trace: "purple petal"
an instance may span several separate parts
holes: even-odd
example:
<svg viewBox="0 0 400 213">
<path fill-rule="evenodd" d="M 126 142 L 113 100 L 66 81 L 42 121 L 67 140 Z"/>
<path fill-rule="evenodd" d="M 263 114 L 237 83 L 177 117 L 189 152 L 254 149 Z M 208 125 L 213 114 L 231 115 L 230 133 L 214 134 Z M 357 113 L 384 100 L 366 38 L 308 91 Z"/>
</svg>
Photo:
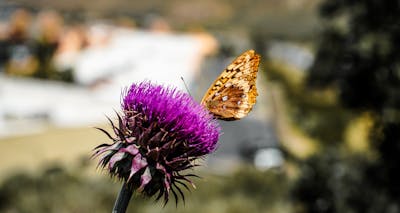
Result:
<svg viewBox="0 0 400 213">
<path fill-rule="evenodd" d="M 126 141 L 129 143 L 133 143 L 136 139 L 135 137 L 129 137 L 125 139 L 127 140 Z"/>
<path fill-rule="evenodd" d="M 131 170 L 128 180 L 131 179 L 132 176 L 138 171 L 148 165 L 147 162 L 148 161 L 139 154 L 137 154 L 132 160 Z"/>
<path fill-rule="evenodd" d="M 139 84 L 133 84 L 125 94 L 122 103 L 122 108 L 126 111 L 134 111 L 145 115 L 149 123 L 157 123 L 160 128 L 172 133 L 176 133 L 179 140 L 189 141 L 189 146 L 195 147 L 197 156 L 207 154 L 215 150 L 220 133 L 220 126 L 209 112 L 203 106 L 199 104 L 189 95 L 174 88 L 155 85 L 149 82 L 143 82 Z"/>
<path fill-rule="evenodd" d="M 138 187 L 138 191 L 142 191 L 146 185 L 150 182 L 152 178 L 151 176 L 150 169 L 147 167 L 141 177 L 141 184 L 139 188 Z"/>
<path fill-rule="evenodd" d="M 123 148 L 119 151 L 123 152 L 130 153 L 128 154 L 134 155 L 138 154 L 139 151 L 136 145 L 134 144 L 131 145 L 126 147 L 127 148 Z"/>
<path fill-rule="evenodd" d="M 124 152 L 119 152 L 115 154 L 111 157 L 111 158 L 109 162 L 109 169 L 112 169 L 114 167 L 115 163 L 123 159 L 125 154 Z"/>
</svg>

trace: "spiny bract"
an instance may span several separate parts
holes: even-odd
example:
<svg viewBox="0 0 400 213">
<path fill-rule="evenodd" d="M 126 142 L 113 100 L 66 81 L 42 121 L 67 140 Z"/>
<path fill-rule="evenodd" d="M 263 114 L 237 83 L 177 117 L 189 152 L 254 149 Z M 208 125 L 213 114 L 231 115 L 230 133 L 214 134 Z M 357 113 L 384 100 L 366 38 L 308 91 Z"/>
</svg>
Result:
<svg viewBox="0 0 400 213">
<path fill-rule="evenodd" d="M 109 170 L 110 174 L 124 181 L 134 190 L 138 191 L 147 196 L 152 196 L 158 193 L 156 200 L 162 197 L 167 204 L 171 191 L 178 203 L 178 193 L 184 198 L 181 186 L 188 189 L 188 183 L 195 187 L 189 177 L 196 175 L 184 171 L 195 166 L 194 160 L 214 151 L 220 134 L 220 127 L 207 110 L 196 102 L 187 94 L 170 87 L 165 87 L 147 82 L 133 84 L 123 95 L 121 115 L 117 114 L 118 118 L 118 126 L 109 119 L 114 131 L 114 137 L 103 129 L 97 128 L 102 131 L 112 140 L 112 144 L 101 144 L 95 148 L 94 157 L 100 157 L 99 165 Z"/>
</svg>

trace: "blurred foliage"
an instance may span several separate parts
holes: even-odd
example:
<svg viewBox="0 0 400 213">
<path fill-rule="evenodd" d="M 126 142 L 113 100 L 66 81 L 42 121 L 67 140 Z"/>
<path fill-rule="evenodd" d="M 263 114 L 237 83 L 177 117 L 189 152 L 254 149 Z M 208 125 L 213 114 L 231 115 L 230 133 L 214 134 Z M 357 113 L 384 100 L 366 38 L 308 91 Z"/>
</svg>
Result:
<svg viewBox="0 0 400 213">
<path fill-rule="evenodd" d="M 377 186 L 374 180 L 366 177 L 366 175 L 374 175 L 374 171 L 370 169 L 370 163 L 362 155 L 344 155 L 333 149 L 329 149 L 324 152 L 314 156 L 305 161 L 301 167 L 302 174 L 297 183 L 292 190 L 292 196 L 294 200 L 300 203 L 296 208 L 296 212 L 306 212 L 310 213 L 327 212 L 367 212 L 371 213 L 380 212 L 398 212 L 397 202 L 387 193 L 385 188 Z"/>
<path fill-rule="evenodd" d="M 62 167 L 54 166 L 47 169 L 38 176 L 31 175 L 26 173 L 22 173 L 11 176 L 3 182 L 0 191 L 0 211 L 3 212 L 109 212 L 113 203 L 117 189 L 113 188 L 111 184 L 105 184 L 100 180 L 95 180 L 87 181 L 79 177 L 67 172 Z"/>
<path fill-rule="evenodd" d="M 307 87 L 304 80 L 306 77 L 300 70 L 296 70 L 284 64 L 266 63 L 266 71 L 268 76 L 271 81 L 276 81 L 282 83 L 284 92 L 286 97 L 285 102 L 287 102 L 287 112 L 297 127 L 308 134 L 308 136 L 318 140 L 324 145 L 336 145 L 342 141 L 343 141 L 343 133 L 346 128 L 346 124 L 357 116 L 350 111 L 342 107 L 338 102 L 336 93 L 333 89 L 315 90 Z"/>
<path fill-rule="evenodd" d="M 400 2 L 392 0 L 385 1 L 365 0 L 357 1 L 329 0 L 322 3 L 320 9 L 320 13 L 323 18 L 324 26 L 320 39 L 315 63 L 307 77 L 307 84 L 304 91 L 319 89 L 336 89 L 339 104 L 321 107 L 310 102 L 304 101 L 304 97 L 298 96 L 294 101 L 295 107 L 294 113 L 300 123 L 310 123 L 309 117 L 314 128 L 302 128 L 313 136 L 319 138 L 324 147 L 321 152 L 303 162 L 299 180 L 293 189 L 293 198 L 297 203 L 297 212 L 400 212 L 400 187 L 398 183 L 400 166 L 400 115 L 400 53 L 396 48 L 400 43 L 400 30 L 398 22 L 400 18 Z M 356 144 L 348 140 L 357 140 L 359 144 L 363 139 L 365 144 L 358 147 L 370 148 L 364 152 L 352 152 L 347 144 Z M 351 125 L 359 125 L 359 134 Z M 355 121 L 364 121 L 366 125 L 360 125 Z"/>
<path fill-rule="evenodd" d="M 351 1 L 336 0 L 334 1 L 327 1 L 320 7 L 321 14 L 327 23 L 326 27 L 321 36 L 320 47 L 317 54 L 316 63 L 309 76 L 309 82 L 311 86 L 321 86 L 334 85 L 339 88 L 341 101 L 346 107 L 374 110 L 380 113 L 386 108 L 395 107 L 400 107 L 400 67 L 399 52 L 396 47 L 400 45 L 400 35 L 399 18 L 400 6 L 398 1 L 390 0 L 382 2 L 373 0 Z"/>
<path fill-rule="evenodd" d="M 37 175 L 22 173 L 11 176 L 2 182 L 0 189 L 0 212 L 28 212 L 32 213 L 39 212 L 110 212 L 122 183 L 111 181 L 108 177 L 98 178 L 89 178 L 82 174 L 82 169 L 74 171 L 66 170 L 59 166 L 52 166 L 44 170 L 41 174 Z M 186 193 L 186 204 L 181 203 L 176 207 L 173 200 L 164 207 L 162 202 L 155 202 L 137 195 L 133 197 L 127 212 L 199 212 L 226 212 L 233 213 L 256 212 L 289 212 L 289 206 L 285 200 L 288 195 L 288 183 L 284 174 L 275 171 L 263 172 L 250 168 L 245 167 L 229 176 L 218 176 L 203 174 L 203 178 L 195 180 L 197 188 Z"/>
</svg>

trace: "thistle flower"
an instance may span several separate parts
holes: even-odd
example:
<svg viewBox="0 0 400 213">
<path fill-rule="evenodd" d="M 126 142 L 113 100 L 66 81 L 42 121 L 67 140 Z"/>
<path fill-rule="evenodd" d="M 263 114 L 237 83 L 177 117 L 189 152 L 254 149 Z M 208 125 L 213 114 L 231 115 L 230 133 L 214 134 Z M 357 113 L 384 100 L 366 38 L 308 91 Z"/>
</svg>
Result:
<svg viewBox="0 0 400 213">
<path fill-rule="evenodd" d="M 204 107 L 195 102 L 192 97 L 171 87 L 164 87 L 146 82 L 134 84 L 122 95 L 122 114 L 118 116 L 118 126 L 109 119 L 114 131 L 114 137 L 103 129 L 97 128 L 102 131 L 112 140 L 112 144 L 101 144 L 95 148 L 94 157 L 100 157 L 99 166 L 107 169 L 111 175 L 123 180 L 130 190 L 137 191 L 149 197 L 157 194 L 156 200 L 163 198 L 167 204 L 171 191 L 178 203 L 178 192 L 184 201 L 184 197 L 181 187 L 189 189 L 188 184 L 194 186 L 189 177 L 197 176 L 186 171 L 198 165 L 193 161 L 214 151 L 220 134 L 220 128 L 218 124 Z"/>
</svg>

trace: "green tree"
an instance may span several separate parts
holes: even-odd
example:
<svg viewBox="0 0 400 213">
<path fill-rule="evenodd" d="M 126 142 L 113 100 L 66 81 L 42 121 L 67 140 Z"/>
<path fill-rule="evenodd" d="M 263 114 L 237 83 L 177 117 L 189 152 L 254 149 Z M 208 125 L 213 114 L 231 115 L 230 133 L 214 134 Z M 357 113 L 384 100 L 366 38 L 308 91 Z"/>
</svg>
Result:
<svg viewBox="0 0 400 213">
<path fill-rule="evenodd" d="M 320 12 L 324 25 L 321 35 L 315 63 L 309 74 L 307 83 L 311 88 L 334 87 L 338 90 L 341 103 L 343 107 L 356 113 L 368 111 L 374 115 L 375 123 L 370 134 L 371 146 L 377 154 L 376 160 L 372 161 L 356 156 L 343 155 L 337 147 L 329 147 L 323 152 L 307 160 L 302 169 L 302 175 L 293 191 L 294 198 L 302 203 L 306 212 L 400 212 L 400 206 L 398 202 L 400 198 L 400 136 L 400 51 L 396 48 L 400 47 L 400 2 L 396 0 L 326 0 L 321 4 Z"/>
</svg>

